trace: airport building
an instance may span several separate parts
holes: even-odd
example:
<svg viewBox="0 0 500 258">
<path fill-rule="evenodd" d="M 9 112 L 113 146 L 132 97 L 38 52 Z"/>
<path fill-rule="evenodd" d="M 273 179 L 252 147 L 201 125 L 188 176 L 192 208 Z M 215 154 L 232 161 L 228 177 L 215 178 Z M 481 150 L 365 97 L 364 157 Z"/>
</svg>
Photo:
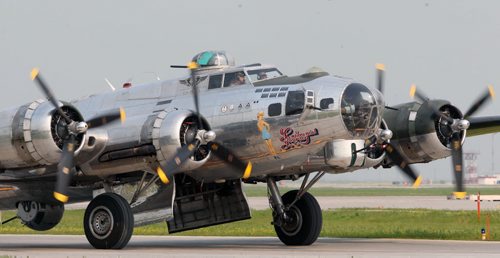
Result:
<svg viewBox="0 0 500 258">
<path fill-rule="evenodd" d="M 494 174 L 496 175 L 479 176 L 477 179 L 477 183 L 480 185 L 493 185 L 500 184 L 500 174 Z"/>
</svg>

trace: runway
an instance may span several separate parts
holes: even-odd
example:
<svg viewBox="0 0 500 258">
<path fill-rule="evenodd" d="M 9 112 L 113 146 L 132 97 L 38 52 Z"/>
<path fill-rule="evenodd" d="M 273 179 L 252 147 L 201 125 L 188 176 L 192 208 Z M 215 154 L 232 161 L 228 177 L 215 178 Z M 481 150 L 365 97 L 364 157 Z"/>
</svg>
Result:
<svg viewBox="0 0 500 258">
<path fill-rule="evenodd" d="M 472 200 L 447 200 L 445 196 L 346 196 L 339 197 L 335 196 L 317 196 L 316 198 L 323 210 L 345 208 L 400 208 L 404 209 L 419 208 L 427 209 L 450 210 L 477 210 L 477 203 Z M 269 208 L 269 203 L 267 197 L 249 197 L 248 202 L 251 209 L 262 210 Z M 496 210 L 500 209 L 500 202 L 484 201 L 481 204 L 481 210 Z M 85 209 L 89 202 L 66 205 L 66 209 Z"/>
<path fill-rule="evenodd" d="M 168 236 L 134 236 L 128 246 L 122 250 L 99 250 L 93 249 L 83 236 L 25 235 L 0 235 L 0 257 L 87 257 L 139 257 L 143 258 L 150 257 L 301 257 L 454 257 L 497 257 L 500 252 L 500 245 L 496 242 L 424 240 L 370 239 L 354 239 L 320 238 L 314 245 L 302 247 L 294 247 L 284 246 L 277 238 L 271 237 L 190 237 Z"/>
<path fill-rule="evenodd" d="M 355 239 L 321 238 L 312 246 L 298 247 L 286 247 L 276 237 L 195 237 L 173 236 L 134 236 L 127 247 L 123 250 L 97 250 L 90 246 L 84 236 L 26 235 L 0 235 L 0 257 L 104 257 L 232 257 L 436 257 L 497 257 L 500 252 L 500 244 L 496 242 L 461 241 L 417 240 L 385 239 Z M 443 196 L 371 196 L 367 197 L 317 197 L 322 209 L 354 208 L 418 208 L 460 210 L 472 210 L 477 208 L 476 202 L 468 200 L 448 200 Z M 267 198 L 263 197 L 248 197 L 250 208 L 259 210 L 269 208 Z M 482 210 L 499 209 L 500 204 L 496 202 L 482 202 Z M 87 203 L 71 204 L 68 208 L 85 208 Z"/>
<path fill-rule="evenodd" d="M 449 200 L 444 196 L 343 196 L 339 197 L 335 196 L 317 196 L 316 198 L 323 210 L 344 208 L 392 208 L 411 209 L 418 208 L 444 210 L 477 210 L 477 202 L 470 200 Z M 248 197 L 249 204 L 252 209 L 260 210 L 269 208 L 269 204 L 266 197 Z M 500 202 L 486 201 L 481 201 L 481 208 L 484 210 L 496 210 L 500 209 Z"/>
</svg>

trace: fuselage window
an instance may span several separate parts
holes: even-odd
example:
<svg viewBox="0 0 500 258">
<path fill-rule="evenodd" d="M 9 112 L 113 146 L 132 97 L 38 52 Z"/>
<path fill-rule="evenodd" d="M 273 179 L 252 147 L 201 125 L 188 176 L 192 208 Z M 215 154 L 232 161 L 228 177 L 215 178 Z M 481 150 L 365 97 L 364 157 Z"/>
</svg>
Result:
<svg viewBox="0 0 500 258">
<path fill-rule="evenodd" d="M 227 73 L 225 74 L 224 85 L 224 87 L 229 87 L 234 86 L 243 85 L 248 83 L 245 76 L 244 72 L 240 71 L 241 72 Z"/>
<path fill-rule="evenodd" d="M 333 98 L 325 98 L 320 101 L 320 108 L 323 109 L 329 109 L 329 106 L 334 103 L 334 102 Z"/>
<path fill-rule="evenodd" d="M 300 114 L 303 112 L 305 103 L 305 95 L 303 91 L 290 91 L 287 98 L 286 102 L 285 113 L 287 115 L 291 115 Z"/>
<path fill-rule="evenodd" d="M 210 76 L 208 89 L 212 89 L 219 88 L 223 85 L 222 84 L 223 75 L 221 74 L 217 75 L 214 75 Z"/>
<path fill-rule="evenodd" d="M 277 116 L 281 115 L 282 110 L 282 106 L 281 103 L 274 103 L 270 105 L 269 104 L 268 110 L 268 114 L 271 118 L 273 116 Z"/>
</svg>

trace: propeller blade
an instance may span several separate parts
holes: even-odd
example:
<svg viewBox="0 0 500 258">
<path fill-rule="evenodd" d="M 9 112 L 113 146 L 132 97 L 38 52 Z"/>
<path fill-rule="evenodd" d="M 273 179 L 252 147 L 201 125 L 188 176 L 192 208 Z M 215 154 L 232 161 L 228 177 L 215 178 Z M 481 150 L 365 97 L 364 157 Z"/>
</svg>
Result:
<svg viewBox="0 0 500 258">
<path fill-rule="evenodd" d="M 428 101 L 429 99 L 426 95 L 418 90 L 415 84 L 412 84 L 410 88 L 410 95 L 413 99 L 415 97 L 421 101 L 424 102 Z"/>
<path fill-rule="evenodd" d="M 53 105 L 57 111 L 66 122 L 67 124 L 71 124 L 72 120 L 65 114 L 59 106 L 59 103 L 55 96 L 40 75 L 38 67 L 31 70 L 31 78 L 32 80 L 37 82 L 37 83 L 40 87 L 45 95 L 48 99 Z"/>
<path fill-rule="evenodd" d="M 175 156 L 172 160 L 167 161 L 164 166 L 160 165 L 157 169 L 157 173 L 164 184 L 168 184 L 171 178 L 175 173 L 180 166 L 188 159 L 192 156 L 199 146 L 201 142 L 197 139 L 192 142 L 192 143 L 184 145 L 183 147 L 179 148 Z"/>
<path fill-rule="evenodd" d="M 456 192 L 453 194 L 457 197 L 460 198 L 460 196 L 465 196 L 465 193 L 463 183 L 463 157 L 461 140 L 460 133 L 454 133 L 452 136 L 451 144 L 452 160 L 453 169 L 456 183 Z"/>
<path fill-rule="evenodd" d="M 388 143 L 387 147 L 386 148 L 386 152 L 389 157 L 400 169 L 403 173 L 413 181 L 413 187 L 415 188 L 419 187 L 421 183 L 422 177 L 417 175 L 417 173 L 411 168 L 406 160 L 398 151 L 392 144 Z"/>
<path fill-rule="evenodd" d="M 62 153 L 61 160 L 59 161 L 57 175 L 57 180 L 56 187 L 54 192 L 54 196 L 59 202 L 65 203 L 69 200 L 68 193 L 68 187 L 71 181 L 72 174 L 74 165 L 74 154 L 76 147 L 76 135 L 70 134 L 68 139 L 65 141 Z"/>
<path fill-rule="evenodd" d="M 126 114 L 123 108 L 121 108 L 117 111 L 113 112 L 95 117 L 91 119 L 86 122 L 87 123 L 89 128 L 94 128 L 105 125 L 109 123 L 113 122 L 119 119 L 122 123 L 124 122 L 126 118 Z"/>
<path fill-rule="evenodd" d="M 415 97 L 421 101 L 421 102 L 426 103 L 430 106 L 433 112 L 433 116 L 435 117 L 439 117 L 442 119 L 446 120 L 448 123 L 453 124 L 454 121 L 453 118 L 443 114 L 439 109 L 430 102 L 430 100 L 425 94 L 418 90 L 415 84 L 412 84 L 410 90 L 410 95 L 411 97 Z"/>
<path fill-rule="evenodd" d="M 199 99 L 197 86 L 196 77 L 196 69 L 198 68 L 198 64 L 195 62 L 191 62 L 188 64 L 188 68 L 190 69 L 192 88 L 194 101 L 196 113 L 198 120 L 198 129 L 202 130 L 203 128 L 199 107 Z"/>
<path fill-rule="evenodd" d="M 384 87 L 384 77 L 385 65 L 380 63 L 378 63 L 377 65 L 376 63 L 377 75 L 377 89 L 382 93 L 383 93 Z"/>
<path fill-rule="evenodd" d="M 465 112 L 464 118 L 467 118 L 471 116 L 479 110 L 486 102 L 488 100 L 489 100 L 491 96 L 491 100 L 492 99 L 495 97 L 495 93 L 492 85 L 489 85 L 487 91 L 472 105 L 466 113 Z"/>
<path fill-rule="evenodd" d="M 241 175 L 238 175 L 238 178 L 242 178 L 245 179 L 249 178 L 252 172 L 252 163 L 250 162 L 246 163 L 239 158 L 229 149 L 218 143 L 213 142 L 209 142 L 209 147 L 212 153 L 214 154 L 220 159 L 232 166 L 238 170 L 238 172 L 241 172 Z"/>
</svg>

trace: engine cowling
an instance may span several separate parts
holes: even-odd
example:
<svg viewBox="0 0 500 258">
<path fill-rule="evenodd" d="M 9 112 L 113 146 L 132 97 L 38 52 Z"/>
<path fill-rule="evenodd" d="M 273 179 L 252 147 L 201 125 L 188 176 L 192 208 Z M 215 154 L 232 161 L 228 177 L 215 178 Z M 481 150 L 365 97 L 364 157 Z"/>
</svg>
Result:
<svg viewBox="0 0 500 258">
<path fill-rule="evenodd" d="M 12 109 L 0 111 L 0 155 L 2 155 L 2 163 L 0 163 L 0 168 L 12 169 L 42 165 L 54 164 L 59 161 L 63 143 L 63 139 L 67 133 L 65 126 L 63 126 L 65 122 L 55 110 L 51 104 L 44 100 L 38 100 L 26 105 Z M 72 119 L 82 121 L 82 117 L 74 107 L 67 103 L 61 103 L 62 110 Z M 84 136 L 82 135 L 77 138 L 77 152 L 81 144 Z"/>
<path fill-rule="evenodd" d="M 156 149 L 157 157 L 158 162 L 163 163 L 173 159 L 178 149 L 190 142 L 192 142 L 198 131 L 198 119 L 193 112 L 186 110 L 177 110 L 169 111 L 165 110 L 158 114 L 153 124 L 152 137 L 152 142 Z M 178 172 L 194 170 L 200 167 L 209 159 L 210 151 L 207 145 L 201 144 L 192 157 L 183 163 Z M 202 117 L 203 128 L 206 130 L 210 130 L 208 123 Z"/>
<path fill-rule="evenodd" d="M 413 102 L 400 105 L 395 107 L 399 111 L 387 110 L 384 115 L 384 120 L 388 129 L 392 130 L 394 134 L 391 141 L 394 147 L 399 149 L 401 154 L 405 156 L 409 163 L 424 163 L 450 156 L 450 141 L 452 132 L 446 122 L 439 117 L 434 117 L 431 105 L 435 106 L 440 111 L 450 117 L 459 120 L 462 116 L 461 110 L 451 105 L 450 102 L 443 100 L 433 100 L 422 103 Z M 462 130 L 461 135 L 463 141 L 466 133 Z"/>
</svg>

